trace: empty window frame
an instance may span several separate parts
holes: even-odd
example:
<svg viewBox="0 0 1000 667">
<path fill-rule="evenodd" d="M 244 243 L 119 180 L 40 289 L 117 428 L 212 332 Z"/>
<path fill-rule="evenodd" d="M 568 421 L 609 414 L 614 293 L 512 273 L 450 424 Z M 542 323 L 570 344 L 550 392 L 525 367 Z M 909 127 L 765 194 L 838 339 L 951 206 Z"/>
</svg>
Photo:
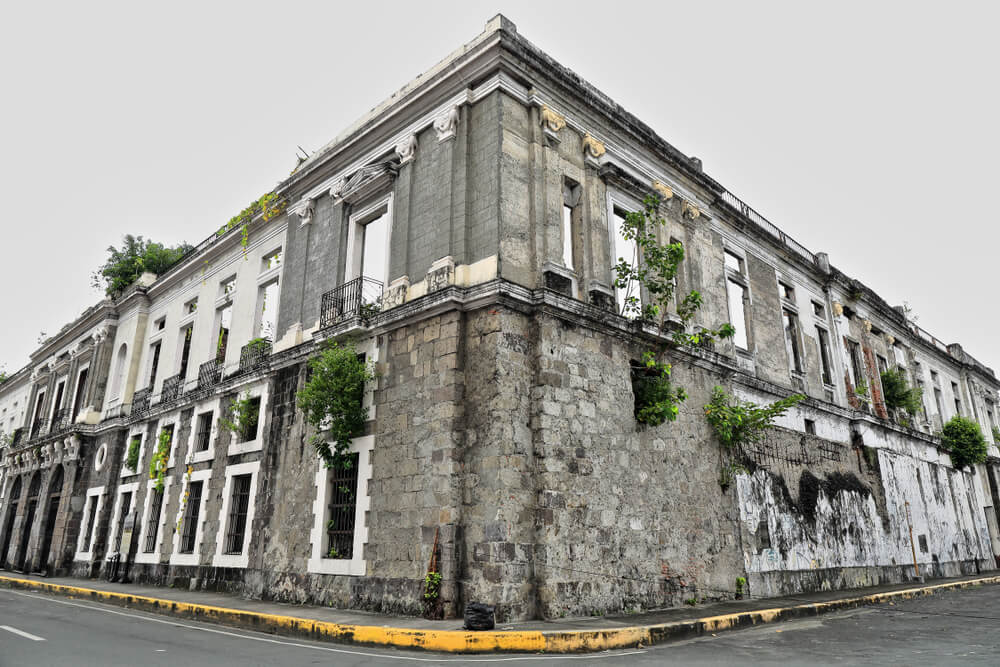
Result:
<svg viewBox="0 0 1000 667">
<path fill-rule="evenodd" d="M 960 416 L 963 414 L 962 409 L 962 405 L 960 395 L 959 385 L 955 382 L 951 382 L 952 393 L 954 401 L 956 415 Z"/>
<path fill-rule="evenodd" d="M 833 374 L 828 330 L 817 326 L 817 332 L 820 350 L 822 381 L 825 385 L 833 386 Z"/>
<path fill-rule="evenodd" d="M 729 315 L 729 320 L 735 330 L 733 339 L 737 348 L 743 350 L 749 350 L 749 324 L 747 316 L 749 301 L 749 284 L 746 274 L 745 263 L 743 258 L 727 250 L 724 254 L 724 259 Z"/>
<path fill-rule="evenodd" d="M 562 260 L 565 267 L 570 270 L 574 270 L 577 263 L 575 259 L 576 255 L 576 240 L 578 236 L 577 230 L 579 229 L 578 218 L 579 212 L 578 205 L 580 200 L 581 190 L 579 185 L 567 179 L 564 181 L 561 234 L 562 242 Z"/>
<path fill-rule="evenodd" d="M 880 375 L 888 370 L 888 362 L 886 358 L 881 355 L 877 355 L 876 358 L 878 370 Z"/>
<path fill-rule="evenodd" d="M 150 350 L 151 355 L 149 381 L 147 386 L 151 389 L 154 387 L 157 375 L 161 349 L 161 341 L 157 341 L 151 345 Z"/>
<path fill-rule="evenodd" d="M 255 324 L 255 336 L 273 341 L 275 337 L 279 300 L 279 285 L 278 280 L 273 280 L 259 287 L 257 313 Z"/>
<path fill-rule="evenodd" d="M 816 301 L 812 301 L 811 303 L 814 315 L 818 318 L 825 319 L 825 308 L 823 304 Z"/>
<path fill-rule="evenodd" d="M 778 283 L 780 296 L 783 300 L 795 304 L 795 292 L 794 288 L 790 283 L 783 281 L 779 281 Z"/>
<path fill-rule="evenodd" d="M 227 518 L 224 553 L 228 555 L 242 554 L 245 540 L 247 517 L 249 506 L 252 474 L 243 474 L 232 477 L 232 490 L 229 507 L 229 514 Z"/>
<path fill-rule="evenodd" d="M 810 419 L 804 419 L 804 430 L 807 434 L 816 435 L 816 424 L 814 420 Z"/>
<path fill-rule="evenodd" d="M 186 315 L 196 313 L 198 305 L 198 300 L 199 299 L 195 298 L 188 301 L 184 304 L 184 312 Z"/>
<path fill-rule="evenodd" d="M 247 410 L 246 421 L 241 432 L 237 434 L 239 438 L 239 442 L 247 442 L 255 440 L 258 435 L 261 400 L 260 396 L 250 397 Z"/>
<path fill-rule="evenodd" d="M 335 559 L 352 559 L 353 555 L 356 520 L 359 454 L 354 453 L 349 455 L 349 466 L 334 468 L 329 471 L 329 499 L 326 528 L 327 540 L 325 557 Z"/>
<path fill-rule="evenodd" d="M 236 288 L 236 277 L 235 275 L 220 282 L 219 297 L 222 298 L 232 299 L 234 296 Z"/>
<path fill-rule="evenodd" d="M 89 372 L 89 366 L 79 371 L 77 378 L 76 388 L 74 394 L 72 413 L 70 414 L 71 419 L 75 420 L 84 406 L 84 402 L 85 398 L 87 381 Z"/>
<path fill-rule="evenodd" d="M 867 387 L 867 382 L 862 359 L 860 345 L 855 341 L 847 339 L 846 344 L 850 363 L 851 379 L 855 390 L 863 383 Z"/>
<path fill-rule="evenodd" d="M 637 317 L 641 310 L 641 303 L 640 284 L 635 280 L 619 281 L 618 272 L 613 268 L 623 263 L 631 267 L 636 267 L 640 261 L 637 244 L 634 238 L 626 238 L 625 226 L 629 211 L 618 205 L 613 205 L 611 211 L 612 265 L 612 281 L 615 287 L 617 305 L 619 314 L 631 318 Z"/>
<path fill-rule="evenodd" d="M 217 333 L 214 342 L 214 358 L 218 361 L 223 362 L 226 356 L 230 334 L 230 330 L 232 321 L 232 305 L 229 304 L 217 310 L 216 317 L 216 329 Z"/>
<path fill-rule="evenodd" d="M 193 325 L 188 325 L 180 330 L 180 364 L 178 372 L 182 383 L 185 381 L 190 360 L 190 355 L 193 332 Z"/>
<path fill-rule="evenodd" d="M 190 554 L 194 552 L 199 524 L 202 495 L 204 480 L 190 481 L 188 498 L 184 513 L 179 553 Z"/>
<path fill-rule="evenodd" d="M 391 199 L 386 198 L 351 216 L 350 223 L 348 280 L 362 278 L 382 284 L 387 281 L 391 217 L 390 213 Z"/>
<path fill-rule="evenodd" d="M 802 355 L 799 337 L 799 326 L 797 314 L 787 308 L 782 310 L 786 347 L 789 359 L 790 369 L 795 372 L 799 373 L 803 372 Z"/>
<path fill-rule="evenodd" d="M 51 414 L 52 425 L 55 426 L 55 422 L 59 418 L 65 391 L 65 380 L 60 380 L 57 385 L 56 389 L 55 398 L 52 405 Z"/>
<path fill-rule="evenodd" d="M 281 247 L 264 256 L 262 259 L 261 273 L 269 271 L 278 267 L 282 264 L 283 254 Z"/>
</svg>

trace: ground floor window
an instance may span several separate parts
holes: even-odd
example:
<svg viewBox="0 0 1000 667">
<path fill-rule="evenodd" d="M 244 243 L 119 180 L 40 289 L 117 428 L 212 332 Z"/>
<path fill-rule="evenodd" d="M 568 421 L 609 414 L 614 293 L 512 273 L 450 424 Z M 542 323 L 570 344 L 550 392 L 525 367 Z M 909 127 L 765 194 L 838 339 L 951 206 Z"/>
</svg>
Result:
<svg viewBox="0 0 1000 667">
<path fill-rule="evenodd" d="M 97 514 L 97 510 L 99 502 L 99 496 L 96 495 L 88 497 L 86 515 L 85 513 L 86 520 L 81 532 L 81 542 L 79 551 L 84 552 L 90 552 L 93 528 Z"/>
<path fill-rule="evenodd" d="M 182 527 L 180 553 L 186 554 L 190 554 L 194 552 L 200 516 L 201 500 L 204 481 L 191 481 L 189 488 L 189 494 Z"/>
<path fill-rule="evenodd" d="M 250 498 L 250 491 L 252 475 L 244 474 L 232 477 L 232 492 L 230 502 L 230 510 L 227 520 L 227 526 L 225 554 L 239 554 L 243 553 L 245 531 Z"/>
<path fill-rule="evenodd" d="M 150 504 L 145 533 L 145 541 L 143 549 L 143 553 L 152 553 L 156 547 L 164 495 L 163 490 L 152 488 L 151 493 Z"/>
<path fill-rule="evenodd" d="M 330 476 L 328 495 L 330 501 L 327 507 L 327 520 L 326 527 L 327 541 L 325 558 L 352 559 L 356 521 L 358 474 L 358 452 L 348 456 L 348 466 L 328 471 Z"/>
</svg>

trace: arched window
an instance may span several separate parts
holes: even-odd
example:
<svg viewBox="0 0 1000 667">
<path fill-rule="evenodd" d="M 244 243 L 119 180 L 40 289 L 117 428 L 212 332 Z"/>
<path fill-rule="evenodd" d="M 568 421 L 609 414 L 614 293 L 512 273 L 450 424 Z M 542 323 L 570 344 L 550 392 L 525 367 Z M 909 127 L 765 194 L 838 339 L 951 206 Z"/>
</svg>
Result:
<svg viewBox="0 0 1000 667">
<path fill-rule="evenodd" d="M 120 347 L 117 355 L 112 387 L 111 392 L 112 397 L 120 397 L 122 388 L 127 354 L 127 344 L 123 343 Z"/>
</svg>

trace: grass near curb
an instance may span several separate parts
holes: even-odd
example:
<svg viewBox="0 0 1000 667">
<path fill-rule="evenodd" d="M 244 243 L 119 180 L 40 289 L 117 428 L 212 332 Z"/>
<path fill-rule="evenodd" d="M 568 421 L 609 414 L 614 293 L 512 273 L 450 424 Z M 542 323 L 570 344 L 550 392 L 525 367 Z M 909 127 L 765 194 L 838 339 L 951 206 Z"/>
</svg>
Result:
<svg viewBox="0 0 1000 667">
<path fill-rule="evenodd" d="M 0 576 L 0 586 L 37 591 L 184 618 L 274 634 L 347 644 L 414 649 L 455 653 L 517 652 L 578 653 L 647 646 L 709 633 L 822 614 L 828 612 L 932 595 L 940 591 L 1000 583 L 1000 576 L 994 576 L 792 606 L 742 612 L 660 624 L 593 630 L 500 631 L 488 632 L 447 631 L 340 624 L 310 619 L 239 610 L 17 578 Z"/>
</svg>

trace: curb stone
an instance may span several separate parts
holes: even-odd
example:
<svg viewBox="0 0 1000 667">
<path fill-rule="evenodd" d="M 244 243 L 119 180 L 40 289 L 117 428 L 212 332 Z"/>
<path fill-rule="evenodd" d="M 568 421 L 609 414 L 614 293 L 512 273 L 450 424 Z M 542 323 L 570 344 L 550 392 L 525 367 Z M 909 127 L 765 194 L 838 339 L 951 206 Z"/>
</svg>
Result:
<svg viewBox="0 0 1000 667">
<path fill-rule="evenodd" d="M 648 646 L 710 633 L 797 618 L 816 616 L 824 613 L 899 600 L 906 600 L 934 594 L 938 592 L 1000 583 L 1000 575 L 792 606 L 748 611 L 659 624 L 591 630 L 543 630 L 473 632 L 454 630 L 443 631 L 343 624 L 296 617 L 269 614 L 9 577 L 0 576 L 0 587 L 39 591 L 71 598 L 116 605 L 122 607 L 273 634 L 346 644 L 423 650 L 454 653 L 523 653 L 527 652 L 566 653 L 594 652 Z"/>
</svg>

